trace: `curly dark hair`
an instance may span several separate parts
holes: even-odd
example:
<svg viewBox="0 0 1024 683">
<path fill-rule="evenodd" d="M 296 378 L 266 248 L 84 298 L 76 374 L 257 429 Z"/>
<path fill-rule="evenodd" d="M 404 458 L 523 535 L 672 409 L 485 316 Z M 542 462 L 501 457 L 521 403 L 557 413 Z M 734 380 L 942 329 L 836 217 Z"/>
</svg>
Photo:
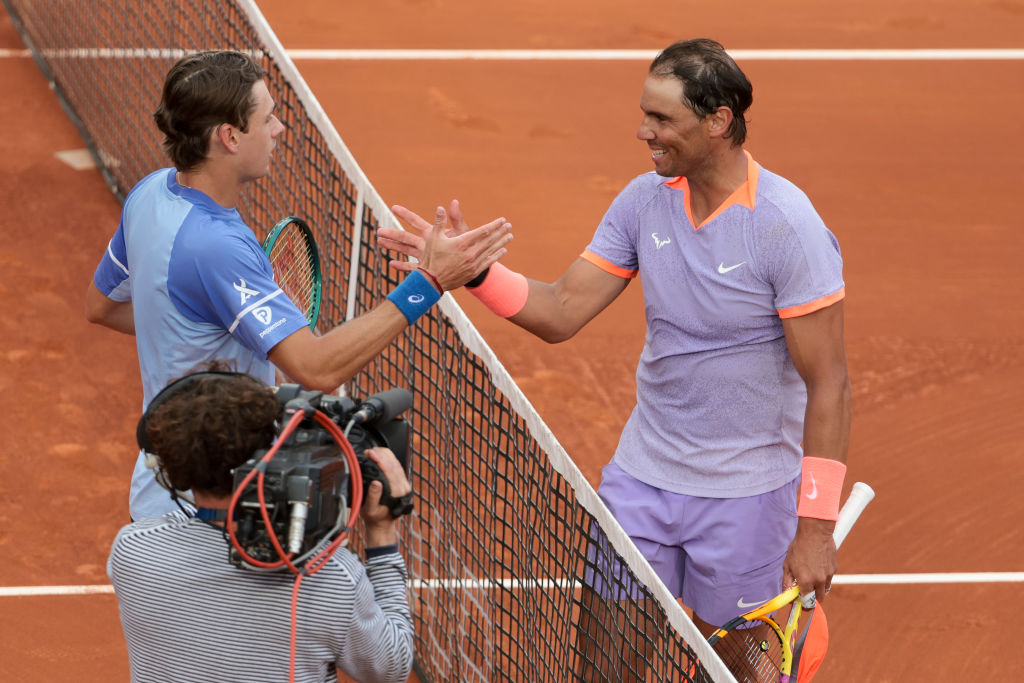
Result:
<svg viewBox="0 0 1024 683">
<path fill-rule="evenodd" d="M 752 86 L 747 78 L 721 44 L 711 39 L 700 38 L 677 42 L 663 50 L 653 61 L 648 72 L 652 76 L 677 78 L 683 84 L 683 103 L 699 117 L 704 118 L 724 105 L 732 111 L 733 119 L 725 136 L 735 146 L 742 145 L 747 137 L 745 113 L 752 103 Z"/>
<path fill-rule="evenodd" d="M 224 373 L 198 376 L 168 397 L 146 419 L 146 434 L 171 485 L 177 490 L 197 490 L 219 498 L 230 495 L 233 489 L 232 470 L 250 458 L 257 449 L 270 447 L 277 433 L 275 422 L 280 413 L 280 403 L 270 387 L 255 378 L 244 374 Z"/>
<path fill-rule="evenodd" d="M 253 85 L 266 75 L 265 70 L 248 55 L 240 52 L 225 50 L 211 50 L 188 55 L 177 62 L 167 74 L 160 103 L 153 116 L 158 128 L 165 136 L 163 144 L 166 153 L 179 171 L 192 171 L 204 161 L 209 151 L 210 135 L 215 128 L 226 122 L 246 133 L 248 127 L 249 117 L 255 106 L 252 94 Z"/>
</svg>

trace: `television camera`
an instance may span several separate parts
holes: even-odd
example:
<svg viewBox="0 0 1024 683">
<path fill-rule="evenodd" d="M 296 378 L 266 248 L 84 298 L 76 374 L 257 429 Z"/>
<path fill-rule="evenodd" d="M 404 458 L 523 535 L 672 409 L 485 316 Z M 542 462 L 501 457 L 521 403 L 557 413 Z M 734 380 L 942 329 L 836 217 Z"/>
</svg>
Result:
<svg viewBox="0 0 1024 683">
<path fill-rule="evenodd" d="M 372 395 L 358 403 L 349 397 L 326 395 L 318 391 L 308 391 L 296 384 L 282 384 L 276 391 L 283 408 L 282 432 L 273 448 L 278 449 L 269 460 L 264 459 L 270 449 L 262 449 L 233 471 L 236 503 L 231 512 L 236 525 L 230 556 L 232 564 L 252 568 L 249 559 L 269 564 L 280 561 L 280 547 L 292 556 L 291 565 L 299 565 L 348 528 L 348 520 L 355 517 L 350 507 L 353 497 L 350 461 L 329 428 L 315 418 L 317 410 L 343 431 L 355 454 L 362 480 L 364 500 L 370 483 L 375 480 L 383 483 L 382 502 L 396 519 L 413 510 L 412 493 L 397 497 L 391 495 L 387 480 L 375 462 L 362 453 L 371 447 L 388 447 L 409 474 L 409 423 L 399 415 L 412 406 L 412 394 L 406 389 L 393 389 Z M 286 433 L 289 419 L 300 411 L 305 417 L 291 433 Z M 253 476 L 253 470 L 262 470 L 262 488 L 259 476 Z"/>
</svg>

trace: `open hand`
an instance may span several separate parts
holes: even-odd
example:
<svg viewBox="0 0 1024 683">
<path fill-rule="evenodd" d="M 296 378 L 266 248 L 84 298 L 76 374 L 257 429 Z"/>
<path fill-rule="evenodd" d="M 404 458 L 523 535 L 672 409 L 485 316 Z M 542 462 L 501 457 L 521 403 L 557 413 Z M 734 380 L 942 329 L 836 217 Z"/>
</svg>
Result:
<svg viewBox="0 0 1024 683">
<path fill-rule="evenodd" d="M 463 285 L 507 253 L 505 246 L 512 239 L 511 226 L 504 218 L 499 218 L 471 230 L 466 222 L 458 200 L 452 200 L 449 213 L 438 206 L 433 225 L 408 208 L 398 205 L 392 207 L 393 212 L 415 232 L 383 227 L 377 230 L 377 241 L 380 246 L 413 260 L 391 259 L 390 266 L 405 273 L 415 270 L 418 262 L 435 276 L 446 291 Z"/>
</svg>

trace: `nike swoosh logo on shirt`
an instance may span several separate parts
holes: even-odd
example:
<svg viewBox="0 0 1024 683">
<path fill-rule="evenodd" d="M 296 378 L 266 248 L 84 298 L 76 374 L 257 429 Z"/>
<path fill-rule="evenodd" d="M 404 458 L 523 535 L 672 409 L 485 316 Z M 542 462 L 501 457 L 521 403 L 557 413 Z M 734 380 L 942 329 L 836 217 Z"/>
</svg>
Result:
<svg viewBox="0 0 1024 683">
<path fill-rule="evenodd" d="M 740 263 L 729 267 L 725 267 L 723 261 L 718 267 L 718 273 L 723 274 L 727 273 L 745 264 L 745 262 Z"/>
<path fill-rule="evenodd" d="M 806 498 L 810 500 L 816 499 L 818 495 L 816 484 L 813 473 L 809 473 L 811 481 L 811 491 L 806 494 Z"/>
</svg>

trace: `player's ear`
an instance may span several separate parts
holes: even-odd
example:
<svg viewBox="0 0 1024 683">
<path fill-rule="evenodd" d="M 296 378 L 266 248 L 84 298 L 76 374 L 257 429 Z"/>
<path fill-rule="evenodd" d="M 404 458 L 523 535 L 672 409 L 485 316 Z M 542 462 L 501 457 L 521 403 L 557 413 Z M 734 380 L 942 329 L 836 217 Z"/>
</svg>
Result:
<svg viewBox="0 0 1024 683">
<path fill-rule="evenodd" d="M 238 131 L 232 124 L 224 123 L 216 127 L 212 134 L 212 142 L 221 145 L 226 151 L 231 152 L 236 151 L 238 144 Z"/>
<path fill-rule="evenodd" d="M 724 137 L 729 131 L 733 118 L 733 113 L 731 109 L 722 105 L 706 117 L 705 121 L 710 135 L 717 138 Z"/>
</svg>

